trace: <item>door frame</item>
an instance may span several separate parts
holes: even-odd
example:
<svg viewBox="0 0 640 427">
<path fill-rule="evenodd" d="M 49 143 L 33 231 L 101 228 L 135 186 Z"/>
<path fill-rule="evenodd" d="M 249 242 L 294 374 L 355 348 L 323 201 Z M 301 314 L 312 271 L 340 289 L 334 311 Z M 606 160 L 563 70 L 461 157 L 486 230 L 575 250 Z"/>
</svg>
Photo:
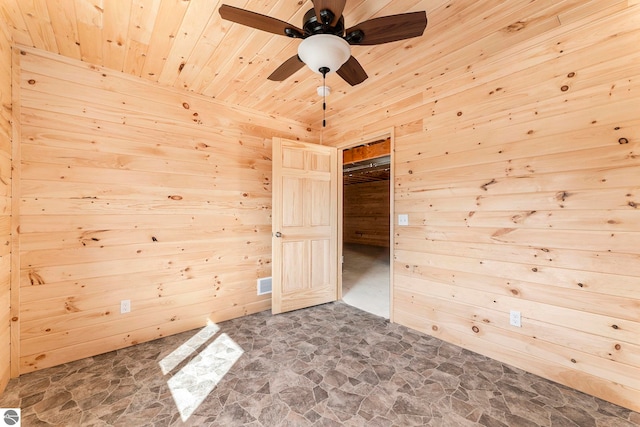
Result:
<svg viewBox="0 0 640 427">
<path fill-rule="evenodd" d="M 389 321 L 394 323 L 394 280 L 394 249 L 395 245 L 394 236 L 394 188 L 395 166 L 395 142 L 394 127 L 375 133 L 365 135 L 355 140 L 345 142 L 336 145 L 338 152 L 337 158 L 338 166 L 338 257 L 338 267 L 337 272 L 338 300 L 342 300 L 342 284 L 343 236 L 344 203 L 343 158 L 343 152 L 348 149 L 364 144 L 378 141 L 389 138 L 390 140 L 390 188 L 389 203 L 390 213 L 389 224 L 390 228 L 389 233 L 389 308 Z"/>
</svg>

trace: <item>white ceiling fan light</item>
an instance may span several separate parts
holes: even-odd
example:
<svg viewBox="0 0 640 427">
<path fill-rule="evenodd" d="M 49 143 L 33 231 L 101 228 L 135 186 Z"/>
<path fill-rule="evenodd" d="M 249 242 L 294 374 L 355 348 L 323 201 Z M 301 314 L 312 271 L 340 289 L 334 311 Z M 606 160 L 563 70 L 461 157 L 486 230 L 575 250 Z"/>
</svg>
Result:
<svg viewBox="0 0 640 427">
<path fill-rule="evenodd" d="M 337 72 L 342 66 L 351 56 L 350 47 L 349 43 L 342 38 L 331 34 L 317 34 L 306 38 L 301 42 L 298 48 L 298 56 L 312 71 L 318 74 L 323 74 L 323 69 L 329 69 L 325 73 Z"/>
</svg>

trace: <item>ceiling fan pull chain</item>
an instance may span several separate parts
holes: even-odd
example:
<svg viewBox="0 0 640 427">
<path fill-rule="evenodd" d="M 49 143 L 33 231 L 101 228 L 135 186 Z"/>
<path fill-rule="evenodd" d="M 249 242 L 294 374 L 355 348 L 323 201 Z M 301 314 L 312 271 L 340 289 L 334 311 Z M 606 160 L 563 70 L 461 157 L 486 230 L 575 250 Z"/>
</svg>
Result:
<svg viewBox="0 0 640 427">
<path fill-rule="evenodd" d="M 323 90 L 323 127 L 326 127 L 326 85 L 325 86 L 323 81 L 323 84 L 325 87 Z"/>
<path fill-rule="evenodd" d="M 323 76 L 323 128 L 327 127 L 326 126 L 326 96 L 327 92 L 326 81 L 326 74 L 330 71 L 327 67 L 323 67 L 319 69 Z"/>
</svg>

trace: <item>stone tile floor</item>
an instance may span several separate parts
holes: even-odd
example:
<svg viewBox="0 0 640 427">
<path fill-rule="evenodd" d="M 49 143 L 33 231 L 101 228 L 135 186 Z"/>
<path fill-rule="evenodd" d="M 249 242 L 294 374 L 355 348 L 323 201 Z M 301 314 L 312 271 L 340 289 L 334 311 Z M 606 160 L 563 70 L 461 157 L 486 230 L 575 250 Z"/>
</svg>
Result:
<svg viewBox="0 0 640 427">
<path fill-rule="evenodd" d="M 586 395 L 395 324 L 342 303 L 338 302 L 276 316 L 264 312 L 98 356 L 24 375 L 12 381 L 0 399 L 0 407 L 22 407 L 22 426 L 167 426 L 171 425 L 212 426 L 561 426 L 595 427 L 640 425 L 640 414 Z"/>
</svg>

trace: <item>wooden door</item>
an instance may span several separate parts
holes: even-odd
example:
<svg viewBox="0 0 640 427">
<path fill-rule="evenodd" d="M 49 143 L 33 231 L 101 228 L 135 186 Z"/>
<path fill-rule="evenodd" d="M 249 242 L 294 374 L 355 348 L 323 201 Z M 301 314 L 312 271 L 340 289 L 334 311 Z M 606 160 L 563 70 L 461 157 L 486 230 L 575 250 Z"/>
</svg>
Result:
<svg viewBox="0 0 640 427">
<path fill-rule="evenodd" d="M 337 148 L 273 138 L 273 222 L 272 309 L 273 314 L 285 312 L 329 302 L 337 300 Z"/>
</svg>

